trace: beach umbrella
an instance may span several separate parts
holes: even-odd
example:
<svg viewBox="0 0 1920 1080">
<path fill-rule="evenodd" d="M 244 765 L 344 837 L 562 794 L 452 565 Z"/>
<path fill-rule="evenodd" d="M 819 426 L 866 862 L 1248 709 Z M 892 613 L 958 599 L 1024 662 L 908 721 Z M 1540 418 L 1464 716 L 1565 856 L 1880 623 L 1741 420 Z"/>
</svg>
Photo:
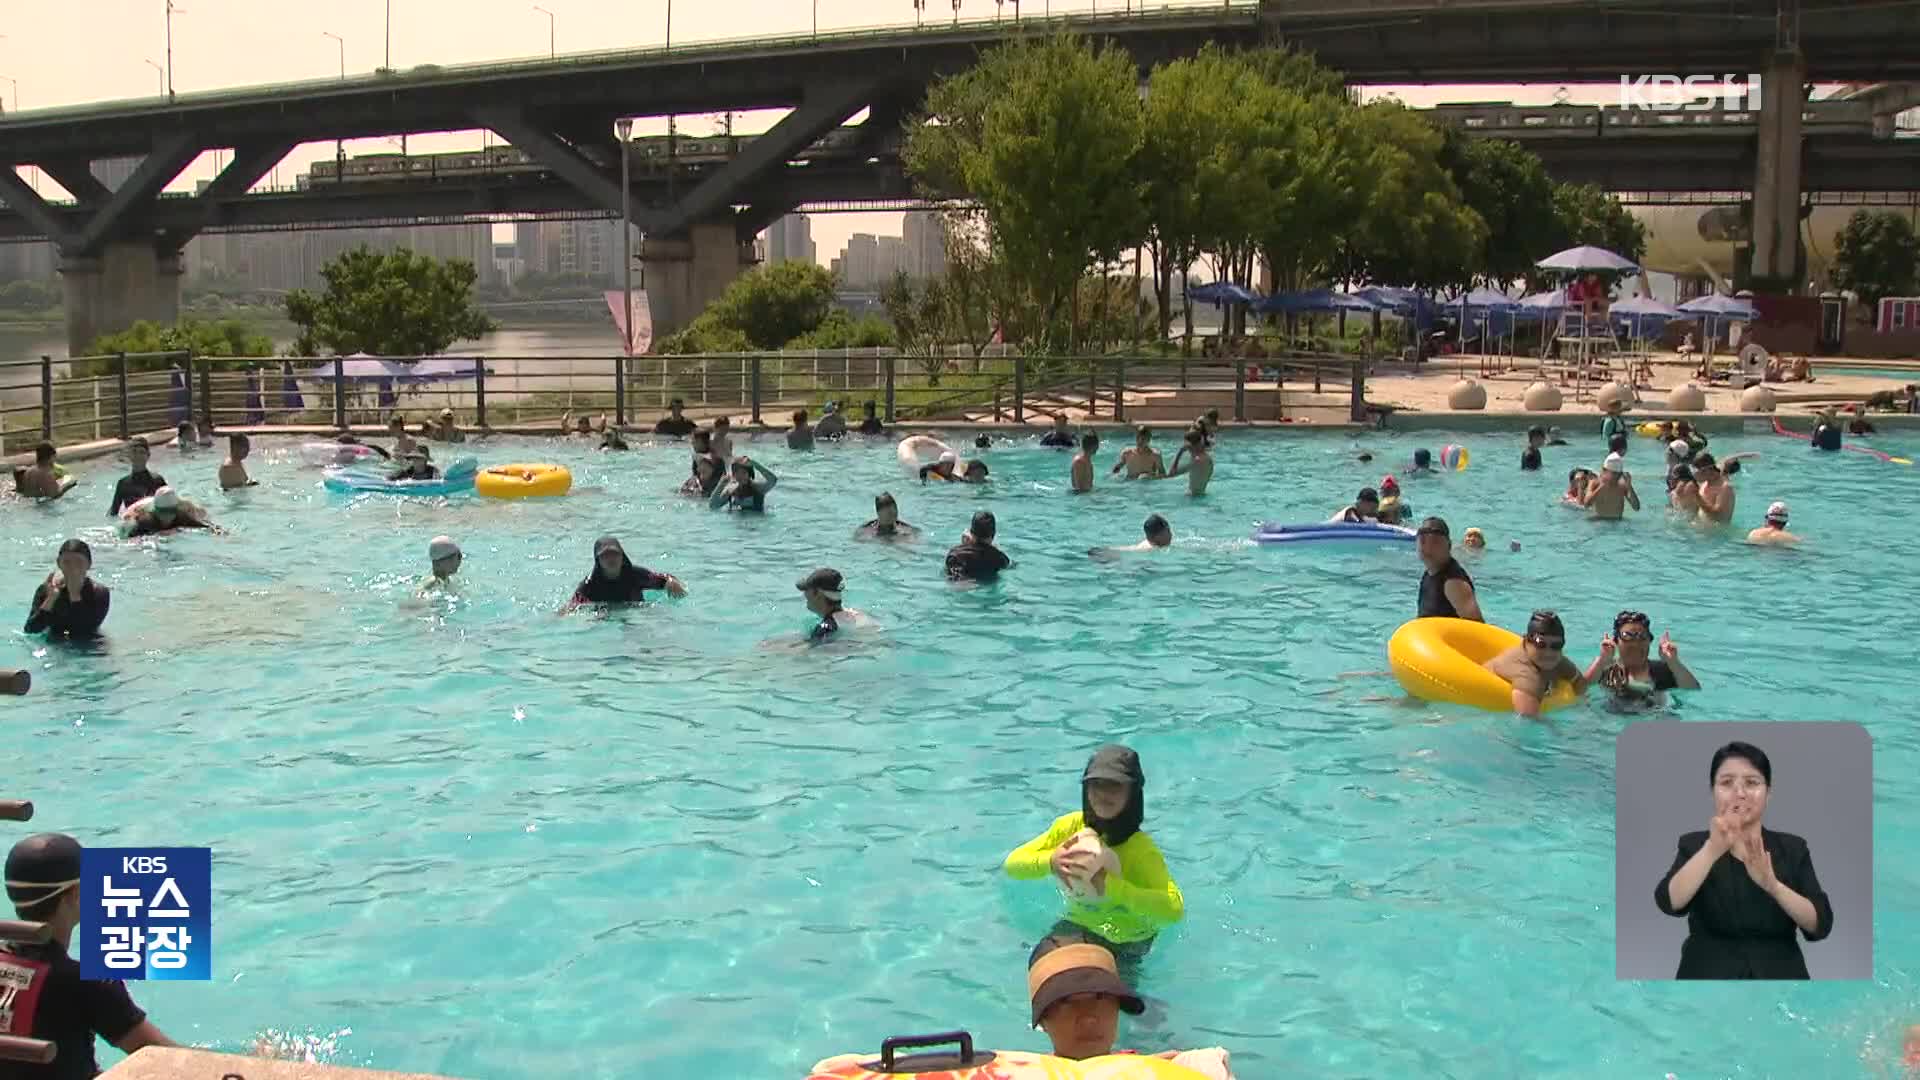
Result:
<svg viewBox="0 0 1920 1080">
<path fill-rule="evenodd" d="M 287 410 L 296 412 L 304 410 L 304 400 L 291 361 L 283 361 L 282 370 L 282 407 Z"/>
<path fill-rule="evenodd" d="M 1377 309 L 1375 305 L 1355 295 L 1323 288 L 1319 289 L 1275 293 L 1256 302 L 1253 307 L 1262 312 L 1299 314 L 1304 313 L 1348 311 L 1372 312 Z"/>
<path fill-rule="evenodd" d="M 1515 302 L 1516 312 L 1520 317 L 1532 319 L 1549 318 L 1567 306 L 1566 293 L 1564 288 L 1532 294 Z"/>
<path fill-rule="evenodd" d="M 1590 245 L 1583 245 L 1555 253 L 1534 264 L 1541 269 L 1575 273 L 1607 273 L 1611 272 L 1624 273 L 1637 271 L 1640 267 L 1631 261 L 1608 250 Z"/>
<path fill-rule="evenodd" d="M 1625 316 L 1634 338 L 1643 338 L 1642 327 L 1645 322 L 1651 320 L 1657 323 L 1683 317 L 1681 310 L 1649 296 L 1641 295 L 1627 298 L 1611 305 L 1610 314 L 1616 317 Z"/>
<path fill-rule="evenodd" d="M 1710 352 L 1718 339 L 1718 321 L 1725 320 L 1730 322 L 1753 321 L 1758 315 L 1749 299 L 1726 296 L 1718 293 L 1710 293 L 1679 305 L 1678 311 L 1687 315 L 1703 316 L 1707 344 Z"/>
<path fill-rule="evenodd" d="M 1355 291 L 1352 295 L 1366 301 L 1381 310 L 1404 316 L 1415 314 L 1430 303 L 1427 298 L 1415 290 L 1402 287 L 1380 286 L 1371 286 Z"/>
<path fill-rule="evenodd" d="M 1259 295 L 1244 287 L 1232 282 L 1214 282 L 1193 287 L 1187 290 L 1188 299 L 1219 305 L 1230 303 L 1248 304 L 1259 300 Z"/>
</svg>

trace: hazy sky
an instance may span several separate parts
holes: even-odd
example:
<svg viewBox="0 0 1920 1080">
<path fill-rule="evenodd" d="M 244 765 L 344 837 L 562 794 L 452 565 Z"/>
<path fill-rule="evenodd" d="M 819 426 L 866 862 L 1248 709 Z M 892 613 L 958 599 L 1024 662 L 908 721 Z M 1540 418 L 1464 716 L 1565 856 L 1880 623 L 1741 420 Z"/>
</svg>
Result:
<svg viewBox="0 0 1920 1080">
<path fill-rule="evenodd" d="M 397 68 L 535 56 L 548 52 L 549 17 L 522 0 L 176 0 L 173 21 L 173 86 L 178 93 L 337 76 L 342 49 L 326 32 L 343 38 L 346 72 L 366 74 L 385 62 L 387 10 L 391 9 L 392 64 Z M 0 0 L 0 97 L 9 111 L 154 95 L 161 90 L 166 59 L 166 0 Z M 671 6 L 674 42 L 809 32 L 816 7 L 820 30 L 914 24 L 911 0 L 707 0 L 683 0 Z M 660 45 L 666 37 L 669 0 L 547 0 L 539 5 L 554 12 L 555 45 L 561 53 Z M 1387 87 L 1411 105 L 1464 100 L 1545 103 L 1557 86 Z M 812 228 L 821 263 L 837 255 L 852 232 L 900 233 L 898 213 L 815 214 Z M 329 142 L 299 147 L 279 169 L 278 182 L 287 183 L 312 160 L 334 155 Z M 410 140 L 409 150 L 450 150 L 479 145 L 484 136 L 468 133 Z M 1053 12 L 1120 9 L 1124 0 L 1050 0 Z M 174 186 L 186 189 L 215 173 L 213 154 L 206 154 Z M 962 0 L 962 19 L 991 19 L 997 10 L 992 0 Z M 716 129 L 718 117 L 694 116 L 681 118 L 680 131 L 705 134 Z M 1574 101 L 1613 100 L 1613 87 L 1572 88 Z M 348 155 L 396 149 L 387 139 L 349 143 Z M 927 0 L 927 17 L 952 21 L 952 0 Z M 779 114 L 764 114 L 735 122 L 742 133 L 765 129 Z M 1025 0 L 1024 15 L 1038 15 L 1048 0 Z M 664 121 L 635 125 L 641 133 L 665 132 Z M 33 177 L 44 192 L 58 196 L 58 187 L 47 178 Z M 1183 0 L 1153 0 L 1156 6 Z"/>
</svg>

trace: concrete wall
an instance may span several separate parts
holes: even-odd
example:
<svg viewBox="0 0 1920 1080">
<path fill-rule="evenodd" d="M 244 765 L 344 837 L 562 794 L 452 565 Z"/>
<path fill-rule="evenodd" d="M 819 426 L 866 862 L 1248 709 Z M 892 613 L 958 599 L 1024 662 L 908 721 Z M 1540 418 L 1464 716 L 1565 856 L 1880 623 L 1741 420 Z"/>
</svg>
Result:
<svg viewBox="0 0 1920 1080">
<path fill-rule="evenodd" d="M 183 263 L 179 253 L 158 254 L 150 242 L 110 243 L 98 257 L 61 257 L 59 271 L 63 279 L 69 354 L 84 355 L 98 336 L 120 332 L 143 320 L 171 325 L 178 320 Z"/>
<path fill-rule="evenodd" d="M 640 249 L 645 290 L 653 322 L 653 341 L 681 331 L 718 298 L 751 262 L 750 256 L 743 251 L 731 222 L 693 225 L 686 238 L 649 238 Z"/>
</svg>

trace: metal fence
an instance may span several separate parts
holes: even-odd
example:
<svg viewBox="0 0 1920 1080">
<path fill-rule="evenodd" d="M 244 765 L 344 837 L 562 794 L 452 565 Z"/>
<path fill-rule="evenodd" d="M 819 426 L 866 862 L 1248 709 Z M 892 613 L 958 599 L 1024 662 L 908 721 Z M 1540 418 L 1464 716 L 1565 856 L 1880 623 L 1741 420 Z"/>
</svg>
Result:
<svg viewBox="0 0 1920 1080">
<path fill-rule="evenodd" d="M 948 354 L 915 357 L 890 350 L 833 351 L 630 357 L 588 356 L 487 357 L 456 376 L 428 380 L 355 374 L 348 360 L 337 358 L 209 358 L 179 352 L 0 362 L 0 453 L 18 453 L 43 440 L 64 446 L 166 430 L 189 418 L 205 430 L 284 427 L 337 430 L 384 425 L 396 415 L 415 426 L 449 408 L 464 427 L 559 431 L 567 417 L 604 417 L 619 427 L 648 426 L 678 398 L 694 416 L 730 415 L 783 427 L 799 409 L 816 418 L 829 401 L 857 415 L 869 400 L 886 423 L 937 421 L 1046 423 L 1058 412 L 1083 421 L 1173 421 L 1213 408 L 1237 421 L 1272 422 L 1309 408 L 1362 418 L 1366 362 L 1336 355 L 1251 359 L 1163 356 L 1085 357 Z M 408 362 L 388 357 L 397 372 Z"/>
</svg>

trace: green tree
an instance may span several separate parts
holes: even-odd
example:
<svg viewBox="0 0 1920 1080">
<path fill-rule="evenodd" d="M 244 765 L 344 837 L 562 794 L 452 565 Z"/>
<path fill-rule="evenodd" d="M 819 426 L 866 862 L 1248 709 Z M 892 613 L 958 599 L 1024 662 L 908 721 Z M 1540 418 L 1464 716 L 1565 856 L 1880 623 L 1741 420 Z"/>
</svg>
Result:
<svg viewBox="0 0 1920 1080">
<path fill-rule="evenodd" d="M 828 270 L 810 262 L 787 261 L 771 266 L 757 267 L 740 276 L 699 316 L 715 327 L 737 330 L 753 349 L 777 349 L 820 326 L 835 308 L 835 282 Z"/>
<path fill-rule="evenodd" d="M 475 339 L 495 329 L 496 324 L 473 306 L 472 290 L 477 274 L 472 264 L 462 259 L 443 261 L 402 248 L 382 255 L 363 246 L 338 256 L 320 271 L 326 288 L 318 297 L 305 289 L 292 292 L 284 300 L 288 317 L 301 330 L 294 349 L 302 355 L 318 355 L 322 349 L 341 355 L 361 352 L 389 356 L 417 356 L 441 353 L 456 341 Z"/>
<path fill-rule="evenodd" d="M 1645 228 L 1618 200 L 1594 185 L 1556 184 L 1555 202 L 1561 227 L 1557 245 L 1536 257 L 1543 257 L 1565 247 L 1584 245 L 1598 246 L 1637 262 L 1643 257 L 1646 246 Z"/>
<path fill-rule="evenodd" d="M 1077 346 L 1079 283 L 1089 267 L 1108 263 L 1145 235 L 1146 214 L 1135 164 L 1143 139 L 1136 64 L 1125 52 L 1110 44 L 1097 50 L 1077 36 L 1019 40 L 990 50 L 973 69 L 941 80 L 928 93 L 925 117 L 910 128 L 905 157 L 910 172 L 929 195 L 965 191 L 982 206 L 990 223 L 990 243 L 1027 299 L 1039 309 L 1043 348 Z"/>
<path fill-rule="evenodd" d="M 1920 276 L 1920 242 L 1910 221 L 1897 213 L 1863 211 L 1855 211 L 1837 236 L 1832 278 L 1836 287 L 1852 292 L 1870 308 L 1876 307 L 1885 296 L 1911 295 Z"/>
<path fill-rule="evenodd" d="M 892 348 L 896 343 L 895 329 L 882 317 L 869 313 L 856 320 L 844 308 L 834 307 L 820 324 L 811 330 L 785 343 L 783 347 L 789 350 L 824 350 Z"/>
<path fill-rule="evenodd" d="M 903 273 L 899 273 L 881 289 L 881 301 L 893 326 L 900 350 L 917 361 L 928 379 L 930 385 L 937 386 L 945 365 L 944 348 L 948 326 L 949 304 L 945 282 L 939 279 L 918 283 Z"/>
<path fill-rule="evenodd" d="M 1463 202 L 1480 216 L 1486 227 L 1486 235 L 1473 261 L 1473 276 L 1501 286 L 1530 277 L 1537 260 L 1561 248 L 1564 236 L 1555 184 L 1536 154 L 1512 140 L 1473 137 L 1450 125 L 1443 128 L 1440 158 L 1460 190 Z"/>
<path fill-rule="evenodd" d="M 125 332 L 97 337 L 87 351 L 95 357 L 108 357 L 118 353 L 139 354 L 186 352 L 199 357 L 274 357 L 273 339 L 238 320 L 207 321 L 188 317 L 171 326 L 145 321 L 137 322 Z M 127 365 L 131 371 L 164 370 L 174 365 L 176 361 L 155 356 L 130 357 Z M 94 369 L 107 370 L 112 362 L 103 360 L 94 362 Z"/>
<path fill-rule="evenodd" d="M 1346 126 L 1346 152 L 1371 183 L 1371 196 L 1364 206 L 1349 206 L 1354 222 L 1340 242 L 1343 255 L 1330 276 L 1432 289 L 1461 289 L 1485 273 L 1482 265 L 1490 228 L 1480 214 L 1467 203 L 1443 161 L 1444 136 L 1415 112 L 1394 101 L 1382 101 L 1355 110 L 1354 122 Z"/>
</svg>

